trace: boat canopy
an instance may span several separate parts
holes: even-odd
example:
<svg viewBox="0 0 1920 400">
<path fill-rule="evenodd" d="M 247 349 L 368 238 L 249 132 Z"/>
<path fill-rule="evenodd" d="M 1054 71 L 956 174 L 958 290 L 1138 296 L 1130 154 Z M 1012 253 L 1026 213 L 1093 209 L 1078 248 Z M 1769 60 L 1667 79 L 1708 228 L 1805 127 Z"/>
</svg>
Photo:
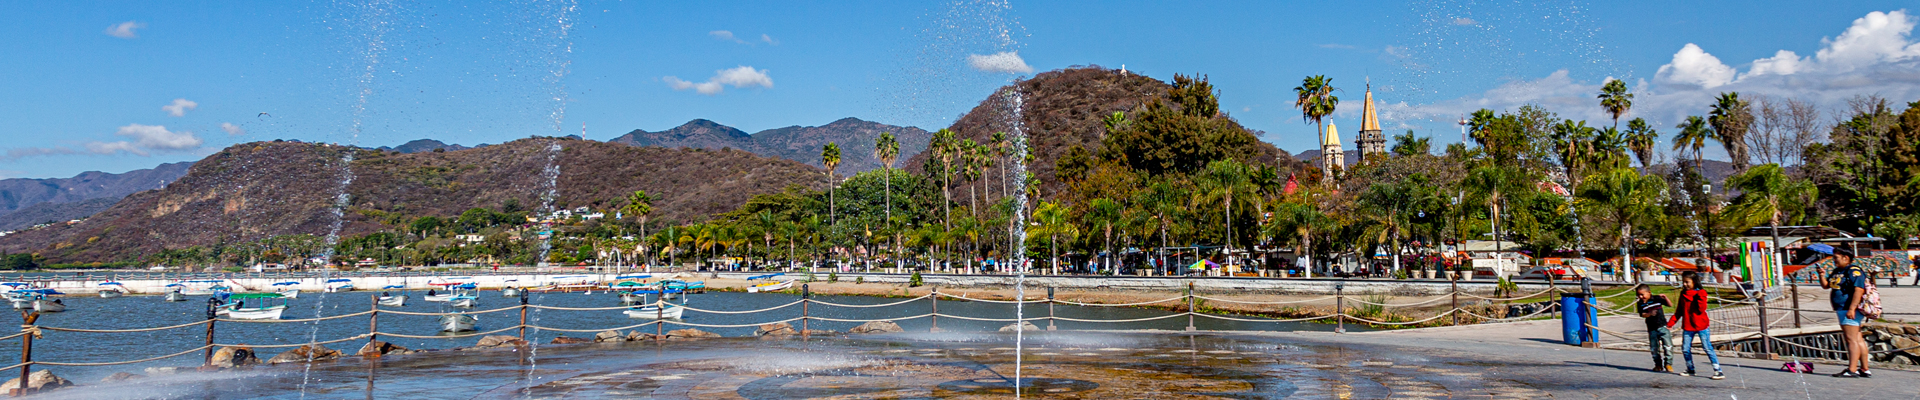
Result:
<svg viewBox="0 0 1920 400">
<path fill-rule="evenodd" d="M 284 296 L 278 293 L 250 293 L 235 293 L 226 297 L 230 299 L 272 299 L 283 298 Z"/>
<path fill-rule="evenodd" d="M 628 287 L 637 287 L 650 286 L 650 285 L 638 282 L 630 281 L 624 281 L 614 285 L 614 287 L 619 287 L 623 288 Z"/>
<path fill-rule="evenodd" d="M 185 285 L 178 283 L 177 283 L 171 283 L 163 286 L 168 287 L 181 287 Z"/>
<path fill-rule="evenodd" d="M 54 295 L 58 295 L 65 294 L 53 289 L 20 289 L 11 291 L 13 293 L 31 294 Z"/>
<path fill-rule="evenodd" d="M 220 283 L 224 282 L 223 280 L 213 279 L 207 280 L 193 280 L 183 281 L 186 283 Z"/>
<path fill-rule="evenodd" d="M 771 274 L 752 276 L 745 279 L 749 280 L 772 279 L 772 278 L 784 275 L 784 273 L 773 273 L 775 274 Z"/>
<path fill-rule="evenodd" d="M 32 286 L 28 283 L 16 282 L 5 282 L 0 284 L 9 287 Z"/>
<path fill-rule="evenodd" d="M 621 275 L 614 278 L 617 280 L 640 279 L 647 279 L 651 278 L 651 274 L 631 274 L 627 275 Z"/>
<path fill-rule="evenodd" d="M 272 286 L 286 286 L 297 285 L 300 283 L 298 282 L 289 281 L 287 282 L 280 282 L 272 284 Z"/>
<path fill-rule="evenodd" d="M 105 282 L 98 284 L 98 286 L 123 286 L 123 284 L 119 282 Z"/>
<path fill-rule="evenodd" d="M 473 283 L 466 283 L 455 286 L 451 286 L 451 288 L 458 289 L 473 289 L 477 288 L 477 285 Z"/>
<path fill-rule="evenodd" d="M 334 283 L 345 282 L 349 283 L 352 281 L 349 279 L 340 278 L 336 278 L 334 279 L 330 279 L 326 282 L 329 283 Z"/>
<path fill-rule="evenodd" d="M 403 289 L 406 287 L 403 285 L 389 285 L 382 287 L 382 289 Z"/>
</svg>

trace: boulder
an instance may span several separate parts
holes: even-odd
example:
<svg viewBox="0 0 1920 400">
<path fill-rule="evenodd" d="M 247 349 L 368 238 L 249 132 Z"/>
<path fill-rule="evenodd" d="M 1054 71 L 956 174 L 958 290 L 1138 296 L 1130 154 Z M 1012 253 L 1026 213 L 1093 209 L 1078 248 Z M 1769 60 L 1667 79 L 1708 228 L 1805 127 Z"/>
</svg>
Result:
<svg viewBox="0 0 1920 400">
<path fill-rule="evenodd" d="M 1011 332 L 1017 329 L 1025 331 L 1037 331 L 1042 330 L 1030 322 L 1023 321 L 1017 324 L 1009 324 L 999 329 L 1002 332 Z"/>
<path fill-rule="evenodd" d="M 870 334 L 893 333 L 900 333 L 905 331 L 895 323 L 887 321 L 872 321 L 864 323 L 847 331 L 852 334 Z"/>
<path fill-rule="evenodd" d="M 505 335 L 493 335 L 484 337 L 477 342 L 476 347 L 483 348 L 512 347 L 523 347 L 529 343 L 515 336 Z"/>
<path fill-rule="evenodd" d="M 595 335 L 592 341 L 595 342 L 617 342 L 626 341 L 627 336 L 618 331 L 610 330 L 601 332 Z"/>
<path fill-rule="evenodd" d="M 32 391 L 44 391 L 62 387 L 73 386 L 72 382 L 66 379 L 56 376 L 49 371 L 44 369 L 32 372 L 27 378 L 27 384 L 26 388 Z M 20 378 L 14 378 L 0 385 L 0 392 L 10 392 L 21 388 Z"/>
<path fill-rule="evenodd" d="M 317 361 L 331 360 L 337 358 L 342 354 L 340 351 L 327 348 L 323 346 L 315 345 L 303 345 L 277 355 L 267 360 L 266 364 L 274 364 Z"/>
<path fill-rule="evenodd" d="M 795 335 L 800 334 L 790 324 L 783 322 L 760 325 L 756 330 L 756 336 L 766 337 L 767 336 L 782 336 Z"/>
<path fill-rule="evenodd" d="M 581 338 L 562 336 L 554 338 L 549 344 L 576 344 L 593 343 L 594 340 L 585 338 Z"/>
<path fill-rule="evenodd" d="M 256 357 L 254 352 L 248 347 L 221 347 L 213 353 L 209 366 L 220 368 L 230 368 L 260 364 L 260 360 Z"/>
<path fill-rule="evenodd" d="M 152 376 L 165 375 L 169 375 L 179 373 L 180 371 L 190 369 L 187 367 L 148 367 L 143 370 L 148 375 Z"/>
<path fill-rule="evenodd" d="M 1900 327 L 1905 335 L 1914 336 L 1920 336 L 1920 328 L 1912 325 L 1904 325 Z"/>
<path fill-rule="evenodd" d="M 375 340 L 368 343 L 361 348 L 356 354 L 362 357 L 375 358 L 389 354 L 404 354 L 409 349 L 387 342 Z"/>
<path fill-rule="evenodd" d="M 719 338 L 721 335 L 696 329 L 689 328 L 670 331 L 666 333 L 667 338 L 674 339 L 689 339 L 712 338 Z"/>
<path fill-rule="evenodd" d="M 117 372 L 102 379 L 101 382 L 106 383 L 118 382 L 142 379 L 146 377 L 145 375 L 134 374 L 126 372 Z"/>
<path fill-rule="evenodd" d="M 1893 349 L 1905 349 L 1900 352 L 1910 356 L 1920 356 L 1920 341 L 1916 341 L 1907 337 L 1901 336 L 1893 336 L 1889 343 Z"/>
</svg>

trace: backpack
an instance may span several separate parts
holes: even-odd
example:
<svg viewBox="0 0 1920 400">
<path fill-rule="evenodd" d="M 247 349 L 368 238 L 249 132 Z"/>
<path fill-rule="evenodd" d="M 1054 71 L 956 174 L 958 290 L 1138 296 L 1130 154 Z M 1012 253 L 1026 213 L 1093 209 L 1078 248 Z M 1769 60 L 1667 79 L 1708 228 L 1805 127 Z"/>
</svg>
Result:
<svg viewBox="0 0 1920 400">
<path fill-rule="evenodd" d="M 1883 310 L 1881 303 L 1880 296 L 1875 285 L 1870 280 L 1865 287 L 1864 295 L 1859 307 L 1863 319 L 1869 320 L 1881 317 Z"/>
</svg>

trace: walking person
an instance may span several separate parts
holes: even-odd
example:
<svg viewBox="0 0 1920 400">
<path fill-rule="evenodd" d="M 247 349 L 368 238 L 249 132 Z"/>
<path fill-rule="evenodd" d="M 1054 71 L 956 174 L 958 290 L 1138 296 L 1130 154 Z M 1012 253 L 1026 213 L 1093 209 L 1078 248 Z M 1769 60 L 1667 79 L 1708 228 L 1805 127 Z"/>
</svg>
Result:
<svg viewBox="0 0 1920 400">
<path fill-rule="evenodd" d="M 1692 343 L 1697 337 L 1707 356 L 1715 373 L 1710 378 L 1714 380 L 1724 379 L 1722 368 L 1710 339 L 1710 321 L 1706 313 L 1708 300 L 1708 295 L 1701 285 L 1701 275 L 1691 270 L 1683 274 L 1683 290 L 1674 315 L 1665 325 L 1669 328 L 1682 322 L 1682 341 L 1681 352 L 1687 368 L 1681 376 L 1695 376 L 1692 349 Z"/>
<path fill-rule="evenodd" d="M 1835 266 L 1821 282 L 1822 287 L 1831 290 L 1830 301 L 1836 313 L 1843 332 L 1843 337 L 1848 353 L 1848 368 L 1831 376 L 1841 378 L 1869 378 L 1873 375 L 1867 368 L 1868 347 L 1862 336 L 1862 325 L 1866 318 L 1860 307 L 1868 285 L 1867 274 L 1859 268 L 1853 265 L 1854 255 L 1849 249 L 1824 246 L 1808 246 L 1818 252 L 1831 254 Z"/>
<path fill-rule="evenodd" d="M 1654 361 L 1653 372 L 1672 372 L 1671 363 L 1671 331 L 1666 325 L 1667 319 L 1664 308 L 1672 305 L 1665 295 L 1652 295 L 1650 287 L 1644 284 L 1635 286 L 1635 293 L 1638 300 L 1637 305 L 1640 316 L 1644 317 L 1649 337 L 1649 349 Z"/>
</svg>

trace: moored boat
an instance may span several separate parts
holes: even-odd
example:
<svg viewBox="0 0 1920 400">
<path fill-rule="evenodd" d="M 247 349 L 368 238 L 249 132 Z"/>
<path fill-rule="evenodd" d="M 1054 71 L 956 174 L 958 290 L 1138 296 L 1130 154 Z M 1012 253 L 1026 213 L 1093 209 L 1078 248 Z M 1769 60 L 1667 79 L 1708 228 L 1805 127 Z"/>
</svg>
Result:
<svg viewBox="0 0 1920 400">
<path fill-rule="evenodd" d="M 177 290 L 167 293 L 163 298 L 164 301 L 173 302 L 187 301 L 187 296 Z"/>
<path fill-rule="evenodd" d="M 216 311 L 216 315 L 225 315 L 228 319 L 245 320 L 267 320 L 280 319 L 287 307 L 286 298 L 276 293 L 236 293 L 226 297 L 234 302 L 222 306 Z M 257 306 L 249 307 L 244 303 L 250 300 L 255 301 Z"/>
<path fill-rule="evenodd" d="M 442 332 L 457 332 L 474 331 L 477 321 L 477 317 L 467 314 L 448 314 L 438 317 Z"/>
<path fill-rule="evenodd" d="M 98 294 L 100 298 L 116 298 L 123 297 L 126 293 L 126 289 L 121 283 L 108 281 L 110 282 L 104 282 L 97 285 L 99 287 Z"/>
<path fill-rule="evenodd" d="M 330 293 L 347 292 L 354 290 L 354 286 L 350 279 L 338 278 L 326 280 L 325 291 Z"/>
<path fill-rule="evenodd" d="M 523 289 L 515 287 L 507 287 L 500 290 L 503 297 L 517 297 L 521 295 Z"/>
<path fill-rule="evenodd" d="M 773 281 L 754 285 L 747 288 L 747 293 L 754 293 L 771 292 L 788 289 L 792 286 L 792 281 Z"/>
<path fill-rule="evenodd" d="M 663 310 L 660 304 L 656 304 L 634 307 L 628 309 L 622 312 L 630 318 L 641 319 L 680 319 L 684 312 L 684 307 L 668 303 Z"/>
<path fill-rule="evenodd" d="M 378 304 L 382 306 L 397 307 L 404 307 L 409 297 L 408 295 L 395 295 L 393 296 L 382 296 L 378 298 Z"/>
<path fill-rule="evenodd" d="M 54 312 L 62 312 L 66 310 L 66 305 L 58 299 L 51 299 L 41 298 L 33 301 L 32 304 L 33 309 L 37 312 L 45 313 Z"/>
<path fill-rule="evenodd" d="M 471 295 L 463 294 L 454 297 L 448 300 L 449 305 L 454 307 L 469 308 L 477 306 L 477 298 Z"/>
</svg>

